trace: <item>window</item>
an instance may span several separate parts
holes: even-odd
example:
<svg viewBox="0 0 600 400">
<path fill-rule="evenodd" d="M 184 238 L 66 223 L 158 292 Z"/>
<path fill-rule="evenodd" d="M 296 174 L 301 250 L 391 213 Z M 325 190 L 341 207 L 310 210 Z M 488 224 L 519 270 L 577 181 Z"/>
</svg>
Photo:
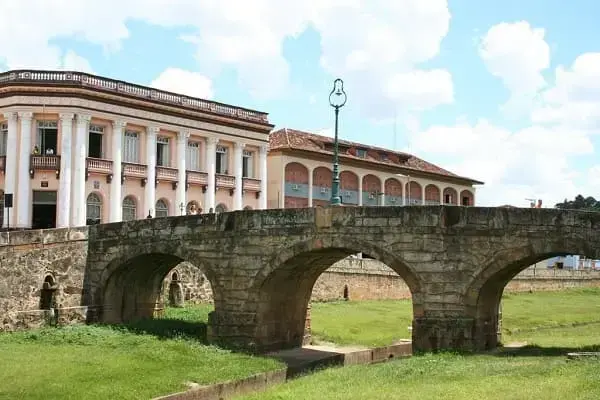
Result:
<svg viewBox="0 0 600 400">
<path fill-rule="evenodd" d="M 123 200 L 122 207 L 122 217 L 123 221 L 129 221 L 134 220 L 136 219 L 137 211 L 136 201 L 130 196 L 128 196 Z"/>
<path fill-rule="evenodd" d="M 462 203 L 463 206 L 467 206 L 471 205 L 470 202 L 470 197 L 468 196 L 463 196 Z"/>
<path fill-rule="evenodd" d="M 188 142 L 186 152 L 186 170 L 199 171 L 200 169 L 200 144 L 197 142 Z"/>
<path fill-rule="evenodd" d="M 139 134 L 136 132 L 126 131 L 123 138 L 123 162 L 135 163 L 139 163 Z"/>
<path fill-rule="evenodd" d="M 216 155 L 216 173 L 221 174 L 228 174 L 228 169 L 227 152 L 227 148 L 223 146 L 217 146 Z"/>
<path fill-rule="evenodd" d="M 87 208 L 86 225 L 93 225 L 101 223 L 102 207 L 102 202 L 100 197 L 95 193 L 90 193 L 87 198 Z"/>
<path fill-rule="evenodd" d="M 367 154 L 367 150 L 363 149 L 357 149 L 357 156 L 362 158 L 366 158 Z"/>
<path fill-rule="evenodd" d="M 168 217 L 169 213 L 168 210 L 168 206 L 165 200 L 161 199 L 160 199 L 156 202 L 155 209 L 155 217 Z"/>
<path fill-rule="evenodd" d="M 252 178 L 253 176 L 253 156 L 252 152 L 248 151 L 243 151 L 242 168 L 242 176 L 245 178 Z"/>
<path fill-rule="evenodd" d="M 90 125 L 88 135 L 88 157 L 95 158 L 103 158 L 103 139 L 104 127 L 97 125 Z"/>
<path fill-rule="evenodd" d="M 1 124 L 0 125 L 0 156 L 6 156 L 7 148 L 8 127 L 7 123 L 3 123 Z"/>
<path fill-rule="evenodd" d="M 37 147 L 39 151 L 39 154 L 45 155 L 47 154 L 49 155 L 56 154 L 57 150 L 58 125 L 56 121 L 38 121 L 38 136 Z"/>
<path fill-rule="evenodd" d="M 157 137 L 157 165 L 167 167 L 169 166 L 169 138 L 165 137 Z"/>
<path fill-rule="evenodd" d="M 445 201 L 446 204 L 451 204 L 452 202 L 452 195 L 450 194 L 446 194 L 444 195 Z"/>
<path fill-rule="evenodd" d="M 216 206 L 215 211 L 216 213 L 220 213 L 225 212 L 227 211 L 227 207 L 222 203 L 220 203 Z"/>
</svg>

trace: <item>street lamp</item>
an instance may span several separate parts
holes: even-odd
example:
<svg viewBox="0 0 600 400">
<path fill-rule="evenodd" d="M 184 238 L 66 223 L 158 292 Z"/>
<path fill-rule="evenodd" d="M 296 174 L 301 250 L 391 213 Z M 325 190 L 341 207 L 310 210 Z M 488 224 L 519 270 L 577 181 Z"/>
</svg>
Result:
<svg viewBox="0 0 600 400">
<path fill-rule="evenodd" d="M 341 200 L 339 192 L 339 162 L 338 139 L 338 123 L 339 109 L 343 107 L 347 100 L 346 92 L 344 92 L 342 79 L 337 78 L 334 82 L 333 88 L 329 96 L 330 105 L 335 109 L 335 127 L 334 148 L 333 171 L 332 193 L 331 198 L 331 205 L 341 205 Z"/>
</svg>

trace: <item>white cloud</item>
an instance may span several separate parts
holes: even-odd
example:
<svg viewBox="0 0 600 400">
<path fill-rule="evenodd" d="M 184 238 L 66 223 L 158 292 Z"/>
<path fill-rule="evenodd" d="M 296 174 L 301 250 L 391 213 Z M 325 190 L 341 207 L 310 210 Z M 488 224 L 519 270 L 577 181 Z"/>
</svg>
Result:
<svg viewBox="0 0 600 400">
<path fill-rule="evenodd" d="M 66 70 L 77 71 L 89 73 L 93 73 L 94 72 L 88 60 L 80 56 L 73 51 L 70 50 L 63 56 L 61 68 Z"/>
<path fill-rule="evenodd" d="M 239 83 L 257 98 L 270 98 L 285 92 L 289 81 L 289 65 L 283 54 L 284 39 L 298 35 L 311 25 L 320 33 L 322 45 L 322 65 L 330 74 L 344 76 L 353 90 L 352 103 L 360 105 L 366 114 L 374 118 L 389 117 L 398 108 L 418 110 L 453 101 L 453 89 L 450 74 L 441 70 L 418 70 L 419 63 L 429 60 L 438 53 L 441 41 L 448 32 L 450 16 L 446 0 L 407 0 L 400 2 L 365 0 L 308 0 L 304 2 L 285 2 L 274 0 L 257 0 L 246 2 L 235 0 L 131 0 L 126 2 L 81 0 L 77 4 L 64 0 L 56 0 L 51 4 L 44 0 L 20 0 L 3 5 L 0 29 L 0 47 L 3 55 L 0 61 L 9 68 L 38 67 L 57 67 L 61 65 L 60 51 L 51 41 L 57 38 L 75 38 L 96 44 L 109 51 L 119 48 L 121 41 L 130 35 L 125 22 L 135 19 L 167 27 L 185 27 L 192 32 L 181 38 L 196 46 L 196 57 L 204 74 L 213 79 L 224 67 L 236 69 Z M 40 25 L 40 20 L 54 22 Z"/>
<path fill-rule="evenodd" d="M 524 21 L 513 23 L 502 23 L 492 26 L 480 41 L 479 53 L 490 73 L 501 79 L 506 87 L 510 92 L 510 98 L 503 108 L 508 116 L 518 116 L 529 109 L 531 103 L 537 92 L 547 84 L 541 73 L 550 66 L 550 47 L 544 38 L 545 34 L 544 29 L 531 27 L 529 23 Z"/>
<path fill-rule="evenodd" d="M 212 81 L 208 78 L 198 73 L 170 67 L 163 71 L 156 79 L 152 81 L 150 86 L 155 88 L 195 97 L 206 99 L 212 99 L 214 95 L 212 84 Z"/>
<path fill-rule="evenodd" d="M 496 206 L 504 204 L 523 205 L 525 198 L 543 198 L 545 205 L 553 205 L 567 197 L 573 197 L 580 188 L 575 187 L 574 180 L 578 176 L 569 164 L 571 157 L 593 153 L 593 147 L 588 137 L 583 133 L 565 131 L 534 126 L 512 132 L 506 129 L 495 126 L 482 119 L 474 124 L 462 122 L 452 126 L 434 126 L 413 135 L 411 142 L 411 150 L 426 159 L 443 164 L 448 169 L 460 175 L 467 176 L 484 181 L 485 185 L 478 192 L 478 204 Z"/>
</svg>

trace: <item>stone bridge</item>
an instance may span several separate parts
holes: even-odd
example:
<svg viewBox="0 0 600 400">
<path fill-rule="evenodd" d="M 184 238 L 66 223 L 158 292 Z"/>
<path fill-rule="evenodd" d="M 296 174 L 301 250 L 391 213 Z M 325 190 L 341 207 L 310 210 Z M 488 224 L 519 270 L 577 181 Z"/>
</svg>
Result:
<svg viewBox="0 0 600 400">
<path fill-rule="evenodd" d="M 452 349 L 485 350 L 498 345 L 498 308 L 504 287 L 517 274 L 531 264 L 555 255 L 579 254 L 600 259 L 600 214 L 552 209 L 530 209 L 430 206 L 413 207 L 343 207 L 250 211 L 163 218 L 100 225 L 64 231 L 63 236 L 78 234 L 83 255 L 69 257 L 85 260 L 81 301 L 88 308 L 88 321 L 119 323 L 151 316 L 164 277 L 178 262 L 188 261 L 202 269 L 212 285 L 215 309 L 209 317 L 208 336 L 212 342 L 242 346 L 257 352 L 301 346 L 307 307 L 313 286 L 319 275 L 335 262 L 351 254 L 362 252 L 385 263 L 404 279 L 413 294 L 413 349 L 418 350 Z M 3 239 L 8 248 L 23 240 L 17 232 L 15 238 Z M 10 261 L 10 251 L 3 254 L 0 239 L 0 262 Z M 38 231 L 42 242 L 46 231 Z M 398 332 L 404 332 L 406 327 L 398 325 Z"/>
</svg>

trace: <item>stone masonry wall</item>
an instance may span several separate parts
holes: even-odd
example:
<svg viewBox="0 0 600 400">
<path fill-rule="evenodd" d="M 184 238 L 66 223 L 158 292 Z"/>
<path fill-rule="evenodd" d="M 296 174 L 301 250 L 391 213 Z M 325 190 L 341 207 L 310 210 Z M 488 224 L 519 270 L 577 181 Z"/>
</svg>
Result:
<svg viewBox="0 0 600 400">
<path fill-rule="evenodd" d="M 179 281 L 182 287 L 183 300 L 185 304 L 189 304 L 212 303 L 213 298 L 211 285 L 209 281 L 203 273 L 201 269 L 188 262 L 182 262 L 169 272 L 162 283 L 161 296 L 159 302 L 169 306 L 169 292 L 174 272 L 178 275 Z"/>
<path fill-rule="evenodd" d="M 83 283 L 87 254 L 87 228 L 44 230 L 0 233 L 0 332 L 40 326 L 46 323 L 66 324 L 85 320 L 87 309 L 81 306 Z M 44 294 L 52 293 L 49 298 L 51 305 L 48 310 L 41 310 L 41 298 L 45 281 L 54 283 Z"/>
<path fill-rule="evenodd" d="M 348 258 L 335 263 L 320 276 L 313 287 L 311 301 L 318 302 L 334 301 L 347 299 L 353 300 L 406 299 L 412 297 L 409 288 L 398 274 L 381 262 L 371 259 L 364 259 Z M 580 270 L 555 270 L 543 268 L 525 270 L 516 276 L 505 288 L 505 292 L 542 291 L 548 291 L 582 287 L 600 287 L 600 271 Z M 163 282 L 162 299 L 166 304 L 173 271 L 178 271 L 180 280 L 182 284 L 185 304 L 194 304 L 212 302 L 212 291 L 209 282 L 199 268 L 187 263 L 182 263 L 169 273 Z"/>
</svg>

